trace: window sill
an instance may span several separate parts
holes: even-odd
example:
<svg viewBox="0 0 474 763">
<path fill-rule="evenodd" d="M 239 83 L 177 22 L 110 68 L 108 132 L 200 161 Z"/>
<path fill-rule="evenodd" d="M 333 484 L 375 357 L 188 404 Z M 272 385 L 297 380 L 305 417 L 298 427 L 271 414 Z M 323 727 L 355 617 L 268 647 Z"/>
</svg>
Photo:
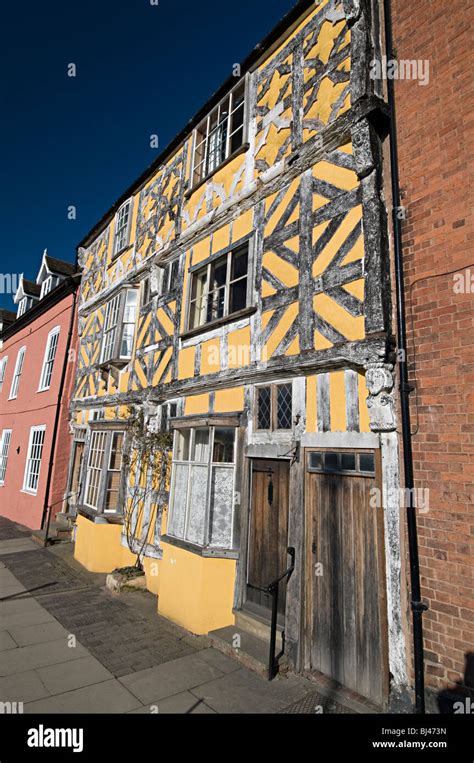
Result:
<svg viewBox="0 0 474 763">
<path fill-rule="evenodd" d="M 23 488 L 22 488 L 20 492 L 29 495 L 33 497 L 36 497 L 37 495 L 37 491 L 28 490 Z"/>
<path fill-rule="evenodd" d="M 253 314 L 257 311 L 257 307 L 248 307 L 239 311 L 215 320 L 198 327 L 186 331 L 180 334 L 180 339 L 187 339 L 207 332 L 226 324 L 234 322 L 242 318 L 247 317 Z"/>
<path fill-rule="evenodd" d="M 77 513 L 94 523 L 101 524 L 123 524 L 124 522 L 123 516 L 119 514 L 105 514 L 83 505 L 77 505 L 76 507 Z"/>
<path fill-rule="evenodd" d="M 119 359 L 113 358 L 109 360 L 99 363 L 97 367 L 103 370 L 107 370 L 111 367 L 120 370 L 127 365 L 131 360 L 131 356 L 130 358 L 124 359 L 125 358 Z"/>
<path fill-rule="evenodd" d="M 226 558 L 235 560 L 239 558 L 239 552 L 235 549 L 228 549 L 208 547 L 204 547 L 167 535 L 161 536 L 161 542 L 187 551 L 203 558 Z"/>
<path fill-rule="evenodd" d="M 202 179 L 188 190 L 184 195 L 184 199 L 187 200 L 203 185 L 210 179 L 219 171 L 235 159 L 239 155 L 247 152 L 250 146 L 250 143 L 244 143 L 224 160 L 221 164 L 209 173 Z"/>
<path fill-rule="evenodd" d="M 111 264 L 116 260 L 123 254 L 128 250 L 132 248 L 132 243 L 128 243 L 127 245 L 123 247 L 117 252 L 113 254 L 112 253 L 110 264 Z"/>
</svg>

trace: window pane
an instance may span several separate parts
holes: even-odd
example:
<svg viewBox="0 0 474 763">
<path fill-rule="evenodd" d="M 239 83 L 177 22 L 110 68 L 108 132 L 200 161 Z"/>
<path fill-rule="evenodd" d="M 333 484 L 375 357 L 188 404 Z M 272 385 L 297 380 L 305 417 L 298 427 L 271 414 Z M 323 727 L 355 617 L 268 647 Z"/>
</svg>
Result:
<svg viewBox="0 0 474 763">
<path fill-rule="evenodd" d="M 329 452 L 324 454 L 325 469 L 331 471 L 338 470 L 339 466 L 338 457 L 338 453 Z"/>
<path fill-rule="evenodd" d="M 126 324 L 123 326 L 122 337 L 120 352 L 120 358 L 130 358 L 132 354 L 133 347 L 134 331 L 134 324 Z"/>
<path fill-rule="evenodd" d="M 308 465 L 310 469 L 322 469 L 322 452 L 310 452 L 309 457 L 309 461 Z"/>
<path fill-rule="evenodd" d="M 173 464 L 173 504 L 171 508 L 167 530 L 169 534 L 175 537 L 184 539 L 185 518 L 188 477 L 188 473 L 189 465 Z"/>
<path fill-rule="evenodd" d="M 210 546 L 226 548 L 230 548 L 232 543 L 233 496 L 233 478 L 234 472 L 233 468 L 223 467 L 213 467 L 211 486 L 210 517 Z"/>
<path fill-rule="evenodd" d="M 216 428 L 214 434 L 213 461 L 223 463 L 233 463 L 234 459 L 234 452 L 235 430 L 232 428 Z"/>
<path fill-rule="evenodd" d="M 123 432 L 114 432 L 112 438 L 111 450 L 110 457 L 109 469 L 114 470 L 120 470 L 121 468 L 122 451 L 123 439 Z"/>
<path fill-rule="evenodd" d="M 283 385 L 278 385 L 277 390 L 277 429 L 292 429 L 292 384 L 285 384 Z"/>
<path fill-rule="evenodd" d="M 355 453 L 341 453 L 341 470 L 354 471 L 356 468 L 355 457 Z"/>
<path fill-rule="evenodd" d="M 206 320 L 206 298 L 205 298 L 207 287 L 207 270 L 206 270 L 193 274 L 191 296 L 190 323 L 190 328 L 195 328 L 204 324 Z"/>
<path fill-rule="evenodd" d="M 193 449 L 193 454 L 191 460 L 195 462 L 207 463 L 209 459 L 209 429 L 196 429 L 195 433 Z"/>
<path fill-rule="evenodd" d="M 118 498 L 120 483 L 121 471 L 110 471 L 107 476 L 107 484 L 105 504 L 105 511 L 118 511 Z"/>
<path fill-rule="evenodd" d="M 191 430 L 185 430 L 176 432 L 176 451 L 175 460 L 180 461 L 187 461 L 189 458 L 189 451 Z"/>
<path fill-rule="evenodd" d="M 246 246 L 234 251 L 232 258 L 232 267 L 231 280 L 237 279 L 247 275 L 248 265 L 248 245 L 244 245 Z"/>
<path fill-rule="evenodd" d="M 368 454 L 360 454 L 359 457 L 360 471 L 370 472 L 374 472 L 375 468 L 374 457 L 374 453 Z"/>
<path fill-rule="evenodd" d="M 230 285 L 230 293 L 229 314 L 233 313 L 243 309 L 247 306 L 247 279 L 244 278 Z"/>
<path fill-rule="evenodd" d="M 138 297 L 138 290 L 129 290 L 126 294 L 126 302 L 124 312 L 124 317 L 123 319 L 125 323 L 134 323 L 136 319 L 136 308 Z"/>
<path fill-rule="evenodd" d="M 215 291 L 210 292 L 208 299 L 207 321 L 211 321 L 223 317 L 224 313 L 225 301 L 225 286 Z"/>
<path fill-rule="evenodd" d="M 190 491 L 188 511 L 188 522 L 186 536 L 186 540 L 199 545 L 203 545 L 205 541 L 205 521 L 207 496 L 208 466 L 191 466 L 190 485 Z"/>
<path fill-rule="evenodd" d="M 270 387 L 259 387 L 257 391 L 258 399 L 257 426 L 258 429 L 270 429 L 271 423 L 271 392 Z"/>
</svg>

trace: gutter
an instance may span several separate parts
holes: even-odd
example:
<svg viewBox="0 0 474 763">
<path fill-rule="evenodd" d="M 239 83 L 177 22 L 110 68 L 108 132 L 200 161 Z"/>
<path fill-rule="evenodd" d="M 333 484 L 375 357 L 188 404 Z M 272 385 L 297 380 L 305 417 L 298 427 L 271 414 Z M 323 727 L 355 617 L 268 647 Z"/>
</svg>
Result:
<svg viewBox="0 0 474 763">
<path fill-rule="evenodd" d="M 47 479 L 41 524 L 42 530 L 47 516 L 44 544 L 45 548 L 47 545 L 51 516 L 51 512 L 52 506 L 49 505 L 53 469 L 55 460 L 55 452 L 61 412 L 61 406 L 67 370 L 70 349 L 75 319 L 78 284 L 76 284 L 73 293 L 73 299 L 69 327 L 60 382 L 58 391 L 58 395 L 55 416 L 48 468 Z"/>
<path fill-rule="evenodd" d="M 414 674 L 415 682 L 415 709 L 418 714 L 425 714 L 423 627 L 422 620 L 423 612 L 429 608 L 421 599 L 418 541 L 416 509 L 414 498 L 414 476 L 409 394 L 414 389 L 409 385 L 408 377 L 403 252 L 401 223 L 398 213 L 401 206 L 399 177 L 394 80 L 387 77 L 387 88 L 390 111 L 390 121 L 389 125 L 392 203 L 392 212 L 396 282 L 397 312 L 397 339 L 399 354 L 400 382 L 400 402 L 401 412 L 405 493 L 408 497 L 407 508 L 407 522 L 409 553 L 413 634 Z M 384 0 L 384 13 L 386 48 L 388 61 L 394 59 L 390 0 Z"/>
</svg>

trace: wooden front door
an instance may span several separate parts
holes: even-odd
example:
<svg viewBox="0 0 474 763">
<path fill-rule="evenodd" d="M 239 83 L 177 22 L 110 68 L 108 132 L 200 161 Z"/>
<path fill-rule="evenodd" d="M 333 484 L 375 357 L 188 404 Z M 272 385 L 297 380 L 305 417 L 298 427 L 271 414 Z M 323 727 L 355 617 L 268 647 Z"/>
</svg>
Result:
<svg viewBox="0 0 474 763">
<path fill-rule="evenodd" d="M 247 608 L 253 608 L 264 616 L 268 616 L 271 605 L 270 596 L 248 585 L 264 587 L 284 572 L 288 565 L 287 549 L 288 543 L 289 463 L 285 461 L 254 459 L 252 463 L 252 481 L 249 535 L 247 589 Z M 284 615 L 286 585 L 280 585 L 278 611 L 280 615 Z"/>
<path fill-rule="evenodd" d="M 375 452 L 349 451 L 306 451 L 305 493 L 307 525 L 306 632 L 307 636 L 306 661 L 311 669 L 321 672 L 379 704 L 383 704 L 387 696 L 388 681 L 385 584 L 383 540 L 383 509 L 375 504 L 376 493 L 370 489 L 378 487 L 378 456 Z"/>
</svg>

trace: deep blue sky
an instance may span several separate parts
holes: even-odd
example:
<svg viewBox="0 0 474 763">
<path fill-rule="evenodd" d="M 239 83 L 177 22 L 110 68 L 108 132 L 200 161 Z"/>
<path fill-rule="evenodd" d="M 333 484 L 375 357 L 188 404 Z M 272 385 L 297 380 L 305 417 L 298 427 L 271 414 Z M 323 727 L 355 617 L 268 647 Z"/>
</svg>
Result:
<svg viewBox="0 0 474 763">
<path fill-rule="evenodd" d="M 40 0 L 3 4 L 0 49 L 1 73 L 1 118 L 0 132 L 2 152 L 1 213 L 1 273 L 25 273 L 25 277 L 35 278 L 45 246 L 51 256 L 74 261 L 76 245 L 128 186 L 159 153 L 149 146 L 149 134 L 158 134 L 162 149 L 231 73 L 233 64 L 242 60 L 294 4 L 295 0 L 244 0 L 220 5 L 216 0 L 159 0 L 158 6 L 150 5 L 150 0 Z M 71 222 L 66 216 L 69 204 L 77 207 L 77 219 Z M 0 294 L 0 306 L 12 307 L 10 295 Z M 77 77 L 67 77 L 67 64 L 76 63 Z"/>
</svg>

